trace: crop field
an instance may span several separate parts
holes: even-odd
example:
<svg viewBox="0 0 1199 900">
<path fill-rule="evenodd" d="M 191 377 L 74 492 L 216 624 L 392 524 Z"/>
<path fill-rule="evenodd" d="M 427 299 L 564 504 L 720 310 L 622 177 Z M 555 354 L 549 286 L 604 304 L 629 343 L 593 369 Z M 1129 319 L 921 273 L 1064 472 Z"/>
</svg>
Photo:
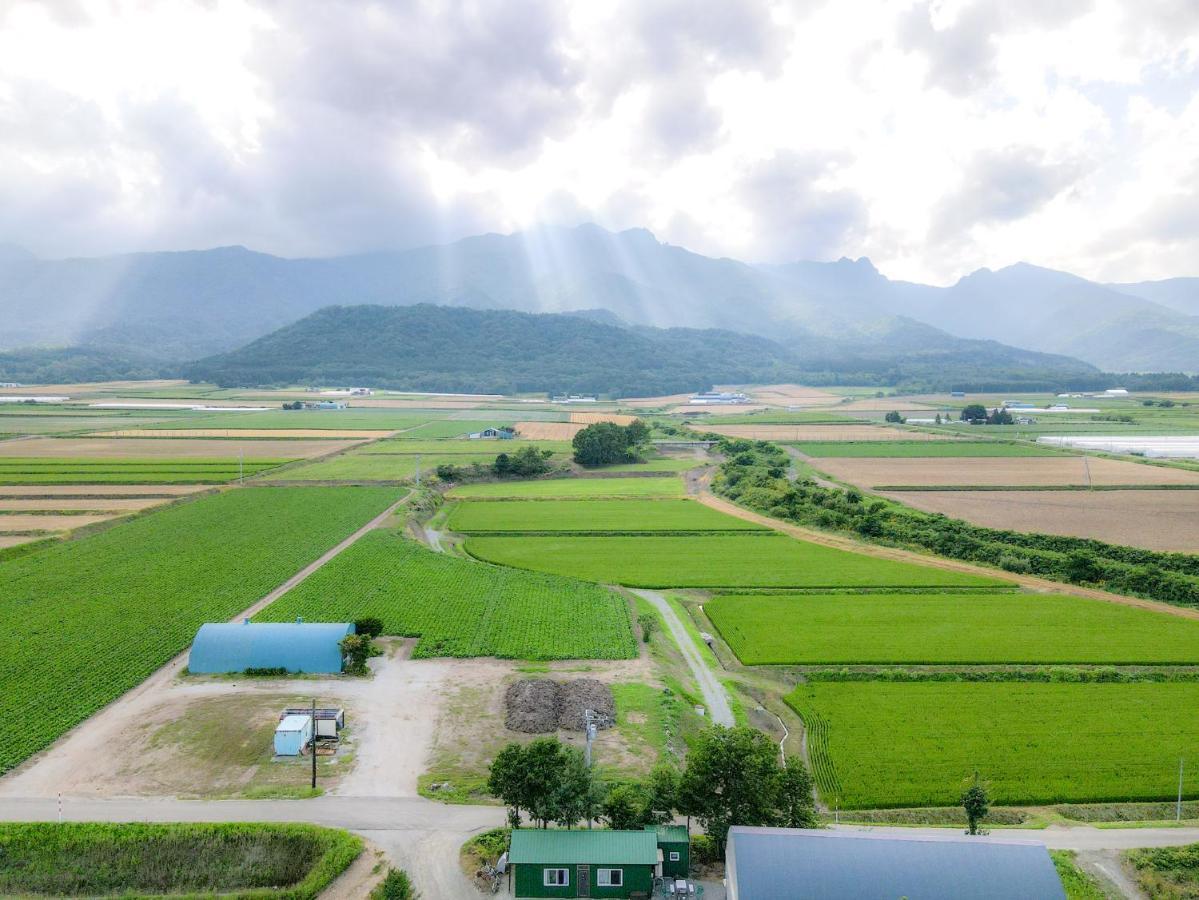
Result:
<svg viewBox="0 0 1199 900">
<path fill-rule="evenodd" d="M 502 418 L 482 420 L 466 420 L 448 419 L 430 422 L 402 431 L 396 435 L 396 440 L 417 440 L 426 441 L 431 440 L 461 438 L 471 433 L 481 431 L 490 427 L 498 427 L 508 423 Z"/>
<path fill-rule="evenodd" d="M 871 441 L 849 442 L 807 442 L 793 444 L 799 451 L 809 456 L 821 458 L 833 457 L 838 458 L 973 457 L 1062 457 L 1062 452 L 1029 444 L 1007 443 L 992 441 L 964 441 Z"/>
<path fill-rule="evenodd" d="M 224 429 L 204 428 L 184 429 L 172 427 L 159 429 L 140 429 L 94 432 L 92 437 L 143 438 L 168 438 L 277 439 L 330 439 L 334 440 L 353 439 L 369 440 L 388 437 L 392 431 L 339 429 L 322 430 L 314 429 Z"/>
<path fill-rule="evenodd" d="M 389 432 L 417 427 L 438 418 L 436 413 L 409 414 L 405 411 L 351 408 L 339 410 L 290 410 L 276 409 L 259 412 L 221 412 L 196 414 L 184 421 L 167 422 L 152 428 L 216 430 L 261 430 L 376 431 Z"/>
<path fill-rule="evenodd" d="M 41 514 L 26 512 L 9 514 L 0 513 L 0 534 L 27 534 L 35 532 L 54 532 L 71 530 L 111 519 L 114 515 L 99 513 L 61 514 Z"/>
<path fill-rule="evenodd" d="M 742 413 L 720 414 L 718 425 L 750 425 L 754 426 L 769 425 L 845 425 L 862 422 L 846 414 L 841 414 L 832 410 L 811 410 L 785 411 L 769 409 L 751 413 Z M 702 431 L 707 417 L 698 415 L 690 418 L 693 427 Z"/>
<path fill-rule="evenodd" d="M 854 441 L 932 441 L 945 439 L 946 436 L 879 426 L 846 424 L 846 425 L 702 425 L 700 431 L 717 433 L 726 437 L 787 442 Z"/>
<path fill-rule="evenodd" d="M 419 657 L 456 656 L 493 656 L 518 659 L 629 658 L 637 656 L 626 600 L 599 586 L 567 578 L 502 568 L 434 552 L 393 532 L 376 531 L 364 537 L 256 617 L 264 621 L 290 621 L 299 615 L 310 621 L 344 621 L 366 616 L 380 616 L 387 634 L 421 637 L 414 654 Z"/>
<path fill-rule="evenodd" d="M 485 455 L 490 454 L 493 458 L 500 453 L 512 454 L 529 446 L 561 454 L 568 454 L 572 451 L 569 442 L 533 441 L 515 439 L 509 440 L 471 439 L 411 440 L 386 439 L 369 444 L 357 452 L 365 454 L 404 455 L 420 454 L 453 455 Z"/>
<path fill-rule="evenodd" d="M 976 770 L 990 785 L 993 802 L 1006 805 L 1121 800 L 1164 800 L 1176 797 L 1179 759 L 1186 758 L 1184 798 L 1199 797 L 1199 719 L 1193 712 L 1199 702 L 1199 682 L 1131 683 L 924 682 L 918 683 L 851 682 L 833 683 L 808 682 L 787 696 L 787 702 L 802 716 L 808 729 L 813 772 L 823 800 L 846 808 L 956 806 L 966 782 Z"/>
<path fill-rule="evenodd" d="M 457 504 L 449 519 L 449 529 L 464 534 L 494 532 L 643 532 L 731 531 L 762 530 L 763 526 L 721 513 L 693 500 L 500 500 Z"/>
<path fill-rule="evenodd" d="M 0 414 L 0 433 L 7 436 L 16 435 L 44 435 L 85 433 L 120 427 L 139 428 L 160 420 L 154 417 L 122 418 L 92 414 L 93 415 L 24 415 Z"/>
<path fill-rule="evenodd" d="M 774 533 L 696 537 L 649 536 L 629 537 L 470 537 L 464 546 L 471 555 L 491 562 L 596 581 L 640 587 L 913 587 L 998 585 L 1003 582 L 966 573 L 876 558 L 793 539 Z"/>
<path fill-rule="evenodd" d="M 251 439 L 240 441 L 205 438 L 171 439 L 87 438 L 32 438 L 12 445 L 13 455 L 23 458 L 85 458 L 146 460 L 151 459 L 172 460 L 195 459 L 205 460 L 238 458 L 240 452 L 245 460 L 260 459 L 300 459 L 323 455 L 354 446 L 358 441 L 289 439 L 285 440 Z"/>
<path fill-rule="evenodd" d="M 1021 664 L 1056 663 L 1101 664 L 1199 663 L 1199 621 L 1099 600 L 1059 595 L 1025 594 L 934 594 L 868 594 L 719 596 L 705 603 L 704 610 L 741 661 L 748 665 L 777 664 Z"/>
<path fill-rule="evenodd" d="M 630 472 L 635 473 L 658 472 L 683 472 L 704 464 L 704 460 L 698 459 L 692 456 L 678 457 L 659 456 L 649 458 L 640 462 L 609 465 L 590 470 L 594 472 Z"/>
<path fill-rule="evenodd" d="M 659 497 L 664 498 L 681 497 L 684 492 L 683 480 L 678 476 L 651 477 L 585 478 L 559 478 L 464 485 L 452 489 L 447 496 L 452 499 L 487 498 L 491 499 L 512 498 L 568 499 L 575 498 Z"/>
<path fill-rule="evenodd" d="M 1091 538 L 1111 543 L 1160 551 L 1199 552 L 1199 490 L 1141 490 L 1079 491 L 995 491 L 982 494 L 975 491 L 935 491 L 887 492 L 885 496 L 926 512 L 939 513 L 986 527 Z"/>
<path fill-rule="evenodd" d="M 335 487 L 331 488 L 246 488 L 213 495 L 119 524 L 103 532 L 0 563 L 0 684 L 0 715 L 8 725 L 0 735 L 0 773 L 8 770 L 138 683 L 187 647 L 202 622 L 229 620 L 397 499 L 395 489 Z"/>
<path fill-rule="evenodd" d="M 0 513 L 7 514 L 18 512 L 56 513 L 93 512 L 130 512 L 139 511 L 164 502 L 168 498 L 150 498 L 84 497 L 69 499 L 37 498 L 8 498 L 0 497 Z"/>
<path fill-rule="evenodd" d="M 181 496 L 209 489 L 198 485 L 53 485 L 41 486 L 27 485 L 0 485 L 0 501 L 10 498 L 51 498 L 55 500 L 78 497 L 96 498 L 101 497 L 174 497 Z"/>
<path fill-rule="evenodd" d="M 885 486 L 901 487 L 970 486 L 1021 486 L 1086 485 L 1088 477 L 1093 485 L 1114 485 L 1199 484 L 1199 472 L 1127 461 L 1085 457 L 1031 457 L 1007 459 L 961 458 L 918 459 L 914 458 L 872 459 L 833 458 L 820 460 L 816 467 L 839 479 L 866 489 Z"/>
<path fill-rule="evenodd" d="M 250 476 L 290 461 L 286 459 L 271 460 L 263 459 L 247 460 L 239 464 L 238 458 L 165 460 L 151 459 L 51 458 L 47 457 L 29 458 L 0 457 L 0 485 L 39 484 L 101 484 L 110 483 L 133 484 L 175 483 L 218 484 L 238 478 L 241 473 Z"/>
<path fill-rule="evenodd" d="M 514 427 L 520 438 L 539 441 L 544 440 L 551 441 L 568 442 L 572 440 L 575 434 L 584 429 L 586 425 L 557 422 L 530 421 L 522 421 L 515 423 Z"/>
<path fill-rule="evenodd" d="M 495 454 L 456 454 L 443 456 L 431 454 L 394 455 L 353 452 L 290 469 L 278 474 L 279 480 L 314 481 L 336 480 L 393 481 L 411 478 L 416 474 L 418 466 L 425 476 L 433 475 L 437 466 L 444 464 L 464 466 L 477 462 L 488 466 L 495 460 Z"/>
</svg>

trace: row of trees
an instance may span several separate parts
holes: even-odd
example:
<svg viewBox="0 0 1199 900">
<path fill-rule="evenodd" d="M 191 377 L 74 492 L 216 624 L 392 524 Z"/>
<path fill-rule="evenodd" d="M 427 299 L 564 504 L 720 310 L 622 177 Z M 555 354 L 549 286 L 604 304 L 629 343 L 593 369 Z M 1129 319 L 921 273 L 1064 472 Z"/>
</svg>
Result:
<svg viewBox="0 0 1199 900">
<path fill-rule="evenodd" d="M 969 422 L 982 422 L 988 425 L 1009 425 L 1015 423 L 1008 409 L 997 407 L 989 412 L 982 404 L 970 404 L 962 409 L 959 420 Z"/>
<path fill-rule="evenodd" d="M 650 437 L 650 428 L 639 419 L 625 426 L 606 422 L 592 424 L 576 433 L 572 441 L 573 457 L 576 463 L 588 467 L 634 462 L 638 461 Z"/>
<path fill-rule="evenodd" d="M 1103 586 L 1118 592 L 1144 596 L 1181 605 L 1199 605 L 1199 557 L 1190 554 L 1157 552 L 1082 538 L 986 528 L 938 514 L 930 514 L 880 500 L 867 500 L 858 491 L 822 487 L 809 480 L 791 482 L 785 477 L 790 460 L 780 448 L 767 442 L 724 441 L 720 449 L 727 457 L 712 485 L 715 491 L 747 507 L 781 519 L 822 528 L 846 530 L 876 541 L 923 548 L 944 556 L 999 566 L 1013 572 L 1034 574 L 1075 584 Z M 988 502 L 983 492 L 978 502 Z"/>
<path fill-rule="evenodd" d="M 489 477 L 508 478 L 531 478 L 546 474 L 553 468 L 549 461 L 552 456 L 552 451 L 538 449 L 532 446 L 527 446 L 511 454 L 501 452 L 490 465 L 475 463 L 464 466 L 445 464 L 437 466 L 436 473 L 439 479 L 446 482 L 459 482 Z"/>
<path fill-rule="evenodd" d="M 681 773 L 664 763 L 654 768 L 646 782 L 603 784 L 585 764 L 581 752 L 553 738 L 539 738 L 526 744 L 510 743 L 496 756 L 489 773 L 488 790 L 508 807 L 510 824 L 519 827 L 525 815 L 540 828 L 553 824 L 568 828 L 597 821 L 615 829 L 633 829 L 671 821 L 676 813 L 696 818 L 722 854 L 728 830 L 733 824 L 809 827 L 817 823 L 811 776 L 797 759 L 781 766 L 778 749 L 764 733 L 747 727 L 726 728 L 715 726 L 702 732 L 688 753 L 686 767 Z"/>
</svg>

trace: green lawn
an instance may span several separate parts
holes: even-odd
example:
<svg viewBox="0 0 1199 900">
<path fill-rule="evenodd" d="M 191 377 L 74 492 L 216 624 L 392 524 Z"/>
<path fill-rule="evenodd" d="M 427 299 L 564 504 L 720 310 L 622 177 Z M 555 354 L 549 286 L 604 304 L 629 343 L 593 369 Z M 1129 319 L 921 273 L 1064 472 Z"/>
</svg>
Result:
<svg viewBox="0 0 1199 900">
<path fill-rule="evenodd" d="M 141 516 L 97 534 L 0 563 L 0 717 L 8 724 L 0 740 L 0 774 L 8 770 L 138 683 L 188 646 L 201 623 L 229 620 L 399 498 L 396 489 L 343 487 L 315 488 L 246 488 L 213 495 Z"/>
<path fill-rule="evenodd" d="M 470 537 L 465 544 L 467 551 L 478 558 L 515 567 L 566 575 L 601 582 L 643 587 L 816 587 L 893 586 L 897 587 L 980 586 L 1002 584 L 997 580 L 958 572 L 877 558 L 801 541 L 777 534 L 752 534 L 679 537 L 664 536 L 612 537 Z"/>
<path fill-rule="evenodd" d="M 372 615 L 382 618 L 386 634 L 421 637 L 415 656 L 492 656 L 529 659 L 628 658 L 637 655 L 626 600 L 609 590 L 578 580 L 501 568 L 434 552 L 393 532 L 377 531 L 367 535 L 258 615 L 260 621 L 292 621 L 298 615 L 309 621 L 346 621 Z"/>
<path fill-rule="evenodd" d="M 765 596 L 718 596 L 705 604 L 704 610 L 744 664 L 968 664 L 1071 663 L 1088 664 L 1199 663 L 1199 622 L 1135 607 L 1078 597 L 1034 594 L 865 594 Z"/>
<path fill-rule="evenodd" d="M 650 499 L 646 500 L 509 500 L 469 502 L 458 504 L 448 520 L 451 530 L 463 533 L 514 532 L 614 532 L 743 530 L 762 530 L 763 526 L 721 513 L 693 500 Z"/>
<path fill-rule="evenodd" d="M 1017 457 L 1035 456 L 1061 456 L 1061 451 L 1035 445 L 984 441 L 862 441 L 842 442 L 830 441 L 826 442 L 803 442 L 791 444 L 805 454 L 814 457 Z"/>
<path fill-rule="evenodd" d="M 977 770 L 990 785 L 992 797 L 997 804 L 1033 804 L 1172 799 L 1176 796 L 1179 758 L 1186 757 L 1184 797 L 1199 797 L 1199 683 L 966 683 L 808 682 L 787 696 L 787 702 L 805 719 L 812 767 L 824 802 L 847 808 L 957 805 L 967 779 Z"/>
<path fill-rule="evenodd" d="M 678 476 L 648 477 L 589 478 L 559 478 L 462 485 L 451 490 L 447 496 L 452 499 L 489 498 L 493 499 L 514 498 L 568 499 L 574 498 L 659 497 L 665 498 L 680 497 L 684 494 L 683 480 Z"/>
</svg>

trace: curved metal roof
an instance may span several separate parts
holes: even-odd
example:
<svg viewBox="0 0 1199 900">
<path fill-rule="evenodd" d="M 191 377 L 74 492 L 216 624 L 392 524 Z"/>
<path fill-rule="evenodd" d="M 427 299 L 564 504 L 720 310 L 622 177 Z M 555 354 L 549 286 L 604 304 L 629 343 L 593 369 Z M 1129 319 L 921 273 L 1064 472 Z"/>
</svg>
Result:
<svg viewBox="0 0 1199 900">
<path fill-rule="evenodd" d="M 353 623 L 244 623 L 209 623 L 201 626 L 192 645 L 188 666 L 190 672 L 201 674 L 241 672 L 248 668 L 284 668 L 293 673 L 339 673 L 343 667 L 339 642 L 347 635 L 355 632 Z"/>
</svg>

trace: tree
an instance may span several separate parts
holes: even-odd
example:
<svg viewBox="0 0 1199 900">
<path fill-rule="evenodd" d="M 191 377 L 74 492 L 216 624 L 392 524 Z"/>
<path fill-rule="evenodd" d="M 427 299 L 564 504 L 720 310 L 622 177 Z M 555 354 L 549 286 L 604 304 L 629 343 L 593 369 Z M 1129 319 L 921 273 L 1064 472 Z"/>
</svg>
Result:
<svg viewBox="0 0 1199 900">
<path fill-rule="evenodd" d="M 960 420 L 968 422 L 977 421 L 985 421 L 988 414 L 986 408 L 981 404 L 969 404 L 964 407 L 960 415 Z"/>
<path fill-rule="evenodd" d="M 575 462 L 588 467 L 630 462 L 638 460 L 638 448 L 647 441 L 650 433 L 647 425 L 639 419 L 624 427 L 610 422 L 594 423 L 579 431 L 572 440 Z"/>
<path fill-rule="evenodd" d="M 1008 425 L 1013 424 L 1013 418 L 1010 412 L 1005 408 L 995 408 L 986 418 L 987 425 Z"/>
<path fill-rule="evenodd" d="M 616 785 L 609 790 L 602 804 L 601 811 L 601 818 L 608 827 L 615 830 L 638 830 L 648 823 L 649 798 L 644 788 L 636 784 L 622 783 Z"/>
<path fill-rule="evenodd" d="M 377 617 L 370 616 L 361 618 L 355 621 L 355 630 L 357 634 L 364 635 L 372 639 L 378 637 L 383 631 L 384 625 L 382 620 Z"/>
<path fill-rule="evenodd" d="M 340 641 L 339 646 L 342 654 L 344 671 L 348 674 L 357 675 L 366 674 L 367 670 L 366 662 L 372 655 L 373 648 L 370 636 L 363 634 L 348 634 Z"/>
<path fill-rule="evenodd" d="M 679 811 L 698 819 L 706 832 L 718 843 L 722 853 L 731 825 L 779 825 L 789 822 L 814 820 L 810 778 L 797 760 L 784 769 L 779 766 L 778 749 L 764 733 L 748 727 L 725 728 L 716 726 L 701 733 L 688 756 L 686 769 L 679 781 L 678 796 Z M 801 798 L 805 777 L 809 779 L 806 785 L 807 801 Z"/>
<path fill-rule="evenodd" d="M 779 776 L 779 808 L 780 818 L 778 823 L 781 827 L 796 828 L 805 828 L 814 827 L 818 821 L 816 814 L 813 792 L 813 779 L 807 770 L 796 760 L 792 760 L 782 771 Z"/>
<path fill-rule="evenodd" d="M 905 420 L 903 416 L 897 411 L 891 411 L 885 414 L 885 421 L 889 423 L 903 423 Z"/>
<path fill-rule="evenodd" d="M 657 824 L 665 824 L 671 822 L 678 802 L 679 784 L 679 776 L 676 770 L 668 764 L 658 763 L 651 772 L 648 789 L 650 822 Z"/>
<path fill-rule="evenodd" d="M 513 743 L 503 748 L 492 763 L 488 780 L 488 790 L 510 808 L 510 821 L 519 824 L 522 809 L 543 828 L 552 822 L 568 827 L 583 819 L 593 819 L 598 809 L 599 798 L 594 779 L 579 750 L 564 745 L 555 738 L 541 738 L 524 745 Z"/>
<path fill-rule="evenodd" d="M 942 424 L 942 418 L 940 413 L 935 414 L 935 424 L 939 425 Z"/>
<path fill-rule="evenodd" d="M 519 827 L 521 823 L 521 811 L 528 808 L 528 785 L 525 773 L 524 757 L 525 749 L 520 743 L 510 743 L 497 754 L 490 767 L 487 785 L 487 790 L 509 808 L 509 822 L 514 827 Z"/>
<path fill-rule="evenodd" d="M 961 801 L 968 820 L 968 834 L 976 836 L 979 832 L 979 822 L 988 814 L 990 803 L 989 793 L 976 770 L 973 777 L 973 781 L 962 795 Z"/>
</svg>

